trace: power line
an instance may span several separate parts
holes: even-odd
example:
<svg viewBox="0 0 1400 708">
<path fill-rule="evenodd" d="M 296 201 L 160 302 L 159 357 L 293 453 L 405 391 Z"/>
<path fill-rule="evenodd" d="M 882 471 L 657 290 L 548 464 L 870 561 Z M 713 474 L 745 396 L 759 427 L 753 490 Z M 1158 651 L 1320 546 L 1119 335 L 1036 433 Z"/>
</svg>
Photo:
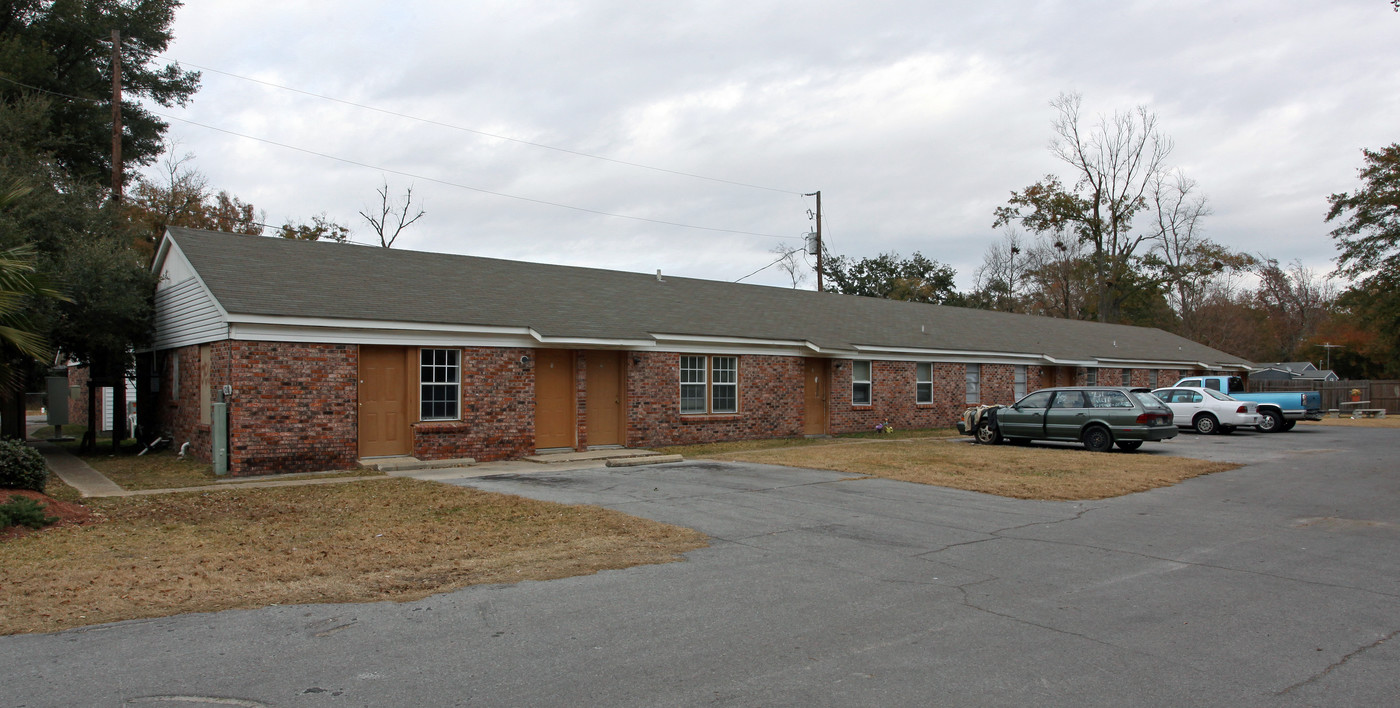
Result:
<svg viewBox="0 0 1400 708">
<path fill-rule="evenodd" d="M 241 138 L 263 143 L 343 163 L 442 185 L 510 199 L 597 215 L 689 229 L 770 238 L 793 239 L 802 237 L 769 234 L 741 230 L 696 225 L 604 211 L 490 190 L 400 170 L 393 169 L 254 136 L 245 134 L 157 111 L 150 111 L 153 115 Z M 22 83 L 1 75 L 0 80 L 25 88 L 68 99 L 100 104 L 101 100 L 74 96 Z"/>
<path fill-rule="evenodd" d="M 200 65 L 181 61 L 167 55 L 161 55 L 166 59 L 188 66 L 238 79 L 382 114 L 487 137 L 597 160 L 679 176 L 767 191 L 800 195 L 798 191 L 776 188 L 653 166 L 550 145 L 488 132 L 342 99 Z"/>
<path fill-rule="evenodd" d="M 739 278 L 734 281 L 736 283 L 740 282 L 779 263 L 794 254 L 804 249 L 794 249 L 784 253 L 776 260 L 750 273 Z"/>
</svg>

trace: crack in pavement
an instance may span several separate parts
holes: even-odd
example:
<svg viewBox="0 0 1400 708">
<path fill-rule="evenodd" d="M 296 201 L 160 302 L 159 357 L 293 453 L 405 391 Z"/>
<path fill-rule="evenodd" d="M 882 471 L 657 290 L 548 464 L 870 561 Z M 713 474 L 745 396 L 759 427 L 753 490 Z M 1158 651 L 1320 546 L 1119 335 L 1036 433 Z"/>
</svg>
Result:
<svg viewBox="0 0 1400 708">
<path fill-rule="evenodd" d="M 1306 679 L 1278 691 L 1273 695 L 1282 696 L 1302 687 L 1319 681 L 1354 658 L 1372 649 L 1376 648 L 1400 634 L 1400 630 L 1396 630 L 1369 644 L 1357 648 L 1326 667 L 1321 671 Z"/>
</svg>

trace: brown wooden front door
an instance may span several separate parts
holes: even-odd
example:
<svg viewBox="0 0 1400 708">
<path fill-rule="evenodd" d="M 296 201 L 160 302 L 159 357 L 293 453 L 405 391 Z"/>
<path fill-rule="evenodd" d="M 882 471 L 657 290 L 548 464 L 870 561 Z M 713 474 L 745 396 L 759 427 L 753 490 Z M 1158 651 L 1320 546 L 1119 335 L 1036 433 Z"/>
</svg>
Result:
<svg viewBox="0 0 1400 708">
<path fill-rule="evenodd" d="M 804 360 L 804 435 L 822 435 L 826 433 L 827 423 L 827 405 L 828 395 L 827 375 L 828 361 L 821 359 L 808 358 Z"/>
<path fill-rule="evenodd" d="M 574 447 L 576 436 L 576 411 L 573 353 L 568 350 L 537 350 L 535 370 L 535 445 L 537 449 Z"/>
<path fill-rule="evenodd" d="M 410 350 L 402 347 L 374 346 L 361 346 L 360 351 L 359 394 L 359 448 L 361 457 L 408 455 L 413 450 L 410 423 L 411 404 L 408 363 Z"/>
<path fill-rule="evenodd" d="M 587 444 L 591 446 L 623 444 L 623 392 L 622 357 L 619 351 L 589 351 L 585 355 L 587 365 L 586 382 L 586 410 Z"/>
</svg>

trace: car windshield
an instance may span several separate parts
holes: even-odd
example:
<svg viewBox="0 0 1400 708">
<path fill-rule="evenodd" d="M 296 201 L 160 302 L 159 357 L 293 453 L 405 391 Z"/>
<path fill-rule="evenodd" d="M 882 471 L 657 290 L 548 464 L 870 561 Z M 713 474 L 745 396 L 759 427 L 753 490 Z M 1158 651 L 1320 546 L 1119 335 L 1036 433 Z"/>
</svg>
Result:
<svg viewBox="0 0 1400 708">
<path fill-rule="evenodd" d="M 1205 389 L 1205 393 L 1218 400 L 1228 401 L 1232 401 L 1236 400 L 1233 397 L 1211 389 Z"/>
<path fill-rule="evenodd" d="M 1140 401 L 1145 407 L 1157 409 L 1162 408 L 1162 401 L 1155 395 L 1149 392 L 1137 391 L 1133 391 L 1132 395 Z"/>
</svg>

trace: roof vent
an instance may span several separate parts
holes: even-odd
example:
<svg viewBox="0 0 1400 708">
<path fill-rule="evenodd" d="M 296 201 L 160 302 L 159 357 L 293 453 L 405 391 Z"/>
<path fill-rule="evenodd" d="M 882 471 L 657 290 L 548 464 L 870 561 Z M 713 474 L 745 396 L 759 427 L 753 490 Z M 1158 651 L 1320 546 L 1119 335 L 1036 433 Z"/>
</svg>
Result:
<svg viewBox="0 0 1400 708">
<path fill-rule="evenodd" d="M 657 269 L 656 274 L 656 280 L 659 282 L 664 282 L 662 277 L 662 273 L 661 269 Z"/>
</svg>

